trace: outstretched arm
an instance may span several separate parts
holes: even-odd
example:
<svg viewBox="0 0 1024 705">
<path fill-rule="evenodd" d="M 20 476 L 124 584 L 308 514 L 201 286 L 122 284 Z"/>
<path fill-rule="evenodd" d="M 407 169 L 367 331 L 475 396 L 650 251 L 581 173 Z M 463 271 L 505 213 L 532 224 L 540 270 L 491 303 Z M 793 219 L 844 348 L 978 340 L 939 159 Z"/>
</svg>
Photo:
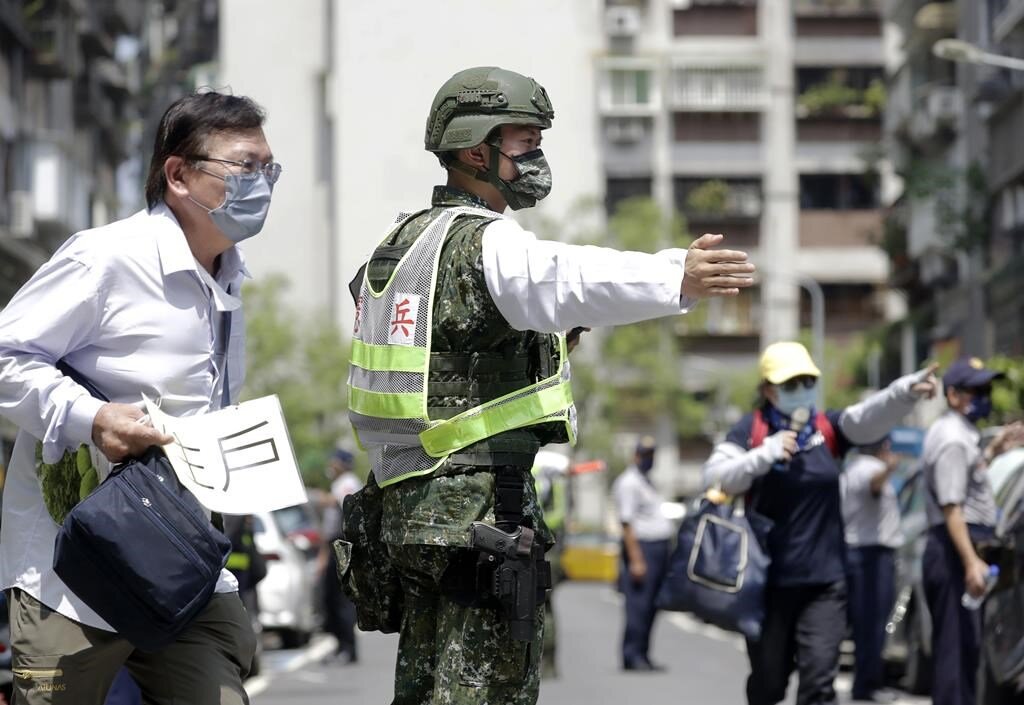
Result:
<svg viewBox="0 0 1024 705">
<path fill-rule="evenodd" d="M 512 221 L 503 220 L 489 224 L 483 236 L 483 270 L 488 291 L 502 316 L 516 329 L 544 332 L 559 332 L 582 326 L 604 326 L 624 324 L 687 312 L 701 298 L 712 296 L 730 296 L 751 285 L 754 268 L 744 252 L 709 249 L 723 240 L 721 235 L 703 236 L 687 250 L 675 249 L 649 254 L 539 240 Z"/>
</svg>

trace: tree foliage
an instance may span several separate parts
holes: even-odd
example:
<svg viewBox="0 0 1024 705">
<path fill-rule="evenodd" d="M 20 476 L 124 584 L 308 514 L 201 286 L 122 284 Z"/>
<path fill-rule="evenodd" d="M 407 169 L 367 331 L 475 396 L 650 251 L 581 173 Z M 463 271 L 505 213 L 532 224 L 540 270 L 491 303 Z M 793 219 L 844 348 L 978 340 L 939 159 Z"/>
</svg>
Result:
<svg viewBox="0 0 1024 705">
<path fill-rule="evenodd" d="M 324 481 L 322 471 L 331 452 L 348 431 L 345 383 L 348 367 L 349 349 L 336 325 L 323 312 L 304 318 L 283 302 L 283 294 L 288 285 L 287 279 L 277 274 L 257 284 L 247 284 L 243 291 L 247 323 L 247 376 L 242 399 L 249 399 L 275 394 L 279 397 L 299 465 L 307 484 L 322 485 Z"/>
</svg>

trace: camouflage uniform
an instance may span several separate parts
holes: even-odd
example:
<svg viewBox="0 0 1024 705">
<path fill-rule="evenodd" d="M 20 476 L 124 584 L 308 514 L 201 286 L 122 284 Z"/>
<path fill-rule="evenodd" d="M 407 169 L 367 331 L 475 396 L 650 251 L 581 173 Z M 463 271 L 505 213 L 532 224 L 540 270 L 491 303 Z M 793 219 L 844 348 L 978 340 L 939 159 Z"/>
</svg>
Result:
<svg viewBox="0 0 1024 705">
<path fill-rule="evenodd" d="M 504 433 L 460 451 L 429 476 L 401 481 L 381 489 L 383 508 L 381 535 L 402 584 L 403 602 L 394 705 L 453 704 L 529 705 L 536 702 L 539 689 L 539 664 L 544 632 L 540 607 L 533 642 L 516 642 L 495 608 L 467 607 L 456 603 L 441 587 L 442 577 L 455 559 L 469 555 L 470 525 L 475 520 L 494 525 L 495 465 L 520 468 L 524 485 L 522 515 L 536 527 L 538 539 L 550 546 L 554 539 L 544 522 L 530 471 L 535 453 L 543 443 L 562 439 L 555 425 L 543 425 Z M 431 353 L 524 357 L 550 336 L 511 329 L 498 311 L 489 294 L 483 275 L 482 234 L 492 219 L 469 216 L 456 221 L 441 252 L 434 304 Z M 434 189 L 432 208 L 411 218 L 389 241 L 377 249 L 366 270 L 373 287 L 382 287 L 409 246 L 445 208 L 464 206 L 488 208 L 486 203 L 465 191 L 440 185 Z M 432 363 L 429 382 L 482 385 L 499 381 L 476 372 L 472 379 L 457 371 L 436 370 Z M 448 407 L 454 413 L 479 404 L 479 399 L 455 395 L 429 397 L 429 408 Z"/>
</svg>

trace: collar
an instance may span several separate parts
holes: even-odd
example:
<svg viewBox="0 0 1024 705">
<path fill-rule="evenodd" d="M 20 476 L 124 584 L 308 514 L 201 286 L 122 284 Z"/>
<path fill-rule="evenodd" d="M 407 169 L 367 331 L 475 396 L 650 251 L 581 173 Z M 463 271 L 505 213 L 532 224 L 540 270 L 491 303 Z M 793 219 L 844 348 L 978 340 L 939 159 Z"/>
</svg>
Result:
<svg viewBox="0 0 1024 705">
<path fill-rule="evenodd" d="M 490 206 L 481 198 L 462 189 L 446 185 L 439 185 L 434 187 L 431 202 L 433 207 L 458 207 L 462 206 L 482 208 L 488 210 L 492 210 Z"/>
<path fill-rule="evenodd" d="M 165 202 L 161 201 L 148 213 L 155 224 L 157 248 L 162 270 L 165 277 L 178 272 L 193 272 L 210 289 L 217 311 L 232 311 L 241 307 L 241 299 L 234 295 L 227 293 L 226 289 L 230 287 L 238 291 L 241 277 L 252 278 L 244 263 L 241 251 L 237 246 L 233 246 L 220 255 L 220 265 L 216 278 L 209 274 L 196 260 L 189 246 L 182 229 L 173 213 Z"/>
</svg>

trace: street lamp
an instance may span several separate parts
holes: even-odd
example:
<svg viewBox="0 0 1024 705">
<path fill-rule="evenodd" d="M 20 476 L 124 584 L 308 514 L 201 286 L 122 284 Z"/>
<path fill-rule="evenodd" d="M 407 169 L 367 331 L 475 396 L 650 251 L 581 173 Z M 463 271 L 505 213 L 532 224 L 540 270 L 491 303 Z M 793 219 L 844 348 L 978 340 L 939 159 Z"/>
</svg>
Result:
<svg viewBox="0 0 1024 705">
<path fill-rule="evenodd" d="M 1024 59 L 1015 58 L 986 52 L 974 45 L 959 39 L 948 38 L 937 40 L 932 47 L 932 52 L 936 57 L 951 61 L 987 65 L 1024 71 Z"/>
</svg>

